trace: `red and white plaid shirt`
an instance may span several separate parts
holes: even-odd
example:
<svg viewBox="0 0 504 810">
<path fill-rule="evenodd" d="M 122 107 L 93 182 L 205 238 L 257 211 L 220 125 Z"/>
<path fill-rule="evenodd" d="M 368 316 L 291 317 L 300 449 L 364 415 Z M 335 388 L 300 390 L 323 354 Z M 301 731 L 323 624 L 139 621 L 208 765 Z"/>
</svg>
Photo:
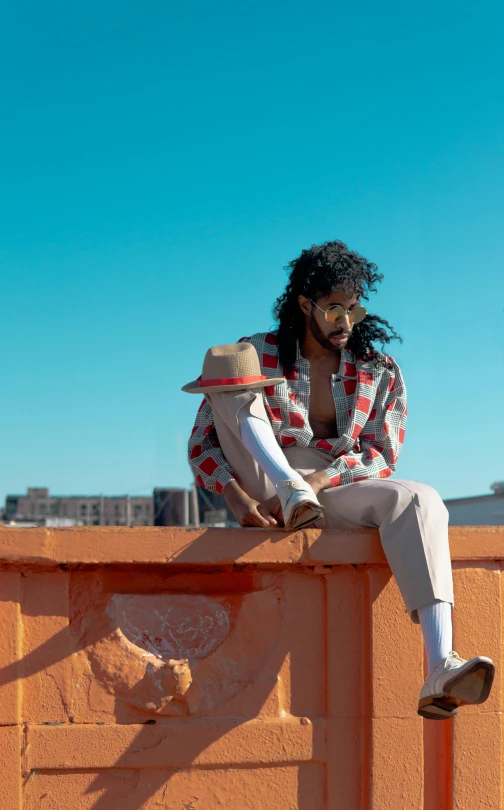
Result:
<svg viewBox="0 0 504 810">
<path fill-rule="evenodd" d="M 385 478 L 393 474 L 404 439 L 407 413 L 406 390 L 400 369 L 391 356 L 386 356 L 386 366 L 376 367 L 372 360 L 359 361 L 349 350 L 342 349 L 339 373 L 332 375 L 332 388 L 335 406 L 338 437 L 333 439 L 316 439 L 309 424 L 310 378 L 309 362 L 302 357 L 298 344 L 295 364 L 282 383 L 263 387 L 264 404 L 279 446 L 315 447 L 327 451 L 333 458 L 325 470 L 333 486 L 344 485 L 370 478 Z M 211 405 L 205 398 L 199 409 L 189 442 L 189 462 L 199 485 L 211 491 L 221 492 L 226 483 L 234 478 L 233 470 L 222 453 L 213 421 Z M 263 374 L 270 378 L 281 377 L 275 333 L 258 333 L 239 340 L 249 342 L 256 348 Z"/>
</svg>

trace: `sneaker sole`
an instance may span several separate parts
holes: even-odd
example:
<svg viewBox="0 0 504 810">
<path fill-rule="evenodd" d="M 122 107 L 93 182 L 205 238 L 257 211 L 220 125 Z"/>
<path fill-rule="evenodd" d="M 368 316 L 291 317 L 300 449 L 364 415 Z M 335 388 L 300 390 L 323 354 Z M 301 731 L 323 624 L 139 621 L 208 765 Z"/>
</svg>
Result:
<svg viewBox="0 0 504 810">
<path fill-rule="evenodd" d="M 321 517 L 323 516 L 324 510 L 320 505 L 316 505 L 309 502 L 306 502 L 299 505 L 292 513 L 290 521 L 285 527 L 286 530 L 296 530 L 307 526 L 317 521 Z"/>
<path fill-rule="evenodd" d="M 443 694 L 439 695 L 434 695 L 420 699 L 418 707 L 418 714 L 426 719 L 437 720 L 445 720 L 451 718 L 458 714 L 459 701 L 452 697 Z"/>
<path fill-rule="evenodd" d="M 444 688 L 444 694 L 451 696 L 463 704 L 480 704 L 486 701 L 490 693 L 494 679 L 495 667 L 493 663 L 489 661 L 477 661 L 472 666 L 467 668 L 464 672 L 445 683 Z"/>
</svg>

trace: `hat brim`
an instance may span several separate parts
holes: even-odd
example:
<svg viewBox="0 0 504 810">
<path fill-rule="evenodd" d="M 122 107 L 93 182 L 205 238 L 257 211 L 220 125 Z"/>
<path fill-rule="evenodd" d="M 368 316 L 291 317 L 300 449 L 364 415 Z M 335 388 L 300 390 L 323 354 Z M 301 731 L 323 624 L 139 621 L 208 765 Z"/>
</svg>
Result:
<svg viewBox="0 0 504 810">
<path fill-rule="evenodd" d="M 240 384 L 216 386 L 200 386 L 197 380 L 191 382 L 181 388 L 181 390 L 188 393 L 199 394 L 212 393 L 236 390 L 245 390 L 264 387 L 273 385 L 273 386 L 284 382 L 286 378 L 282 377 L 280 378 L 272 378 L 251 383 L 246 385 Z"/>
</svg>

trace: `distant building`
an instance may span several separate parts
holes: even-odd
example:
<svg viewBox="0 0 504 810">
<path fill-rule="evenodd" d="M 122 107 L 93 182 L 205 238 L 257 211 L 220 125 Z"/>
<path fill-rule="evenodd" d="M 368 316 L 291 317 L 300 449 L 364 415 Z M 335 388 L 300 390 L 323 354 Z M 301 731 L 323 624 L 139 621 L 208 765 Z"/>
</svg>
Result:
<svg viewBox="0 0 504 810">
<path fill-rule="evenodd" d="M 208 527 L 236 527 L 239 525 L 236 521 L 223 496 L 215 492 L 211 492 L 199 486 L 196 486 L 200 519 L 200 525 Z"/>
<path fill-rule="evenodd" d="M 450 525 L 454 526 L 475 525 L 504 525 L 504 482 L 496 482 L 491 487 L 495 494 L 445 500 L 444 502 L 449 512 L 450 518 Z"/>
<path fill-rule="evenodd" d="M 145 526 L 153 524 L 153 496 L 105 496 L 101 495 L 89 496 L 80 495 L 64 496 L 50 495 L 48 488 L 28 488 L 26 495 L 7 495 L 5 503 L 3 519 L 5 523 L 57 526 L 82 525 L 104 525 Z"/>
<path fill-rule="evenodd" d="M 161 526 L 168 526 L 172 525 L 187 526 L 222 527 L 238 526 L 223 497 L 216 493 L 212 493 L 196 485 L 196 489 L 187 490 L 182 488 L 155 488 L 154 493 L 154 525 Z"/>
<path fill-rule="evenodd" d="M 183 488 L 155 488 L 153 493 L 154 513 L 154 525 L 159 526 L 187 526 L 191 524 L 190 505 L 190 494 L 188 490 Z"/>
</svg>

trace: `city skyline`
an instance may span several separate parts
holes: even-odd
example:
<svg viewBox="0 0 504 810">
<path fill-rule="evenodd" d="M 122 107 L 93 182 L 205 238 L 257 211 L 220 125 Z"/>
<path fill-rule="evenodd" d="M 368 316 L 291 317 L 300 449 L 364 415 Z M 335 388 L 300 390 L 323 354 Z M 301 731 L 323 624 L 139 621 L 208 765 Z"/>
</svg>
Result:
<svg viewBox="0 0 504 810">
<path fill-rule="evenodd" d="M 235 518 L 222 497 L 215 493 L 210 493 L 198 486 L 189 490 L 178 488 L 155 488 L 149 496 L 111 495 L 64 495 L 52 493 L 46 488 L 28 488 L 26 494 L 9 494 L 5 500 L 5 508 L 0 507 L 0 521 L 6 525 L 29 526 L 44 525 L 50 527 L 91 526 L 135 526 L 168 525 L 237 526 Z M 445 500 L 451 525 L 504 525 L 504 479 L 491 484 L 491 494 L 482 494 L 470 497 L 450 499 Z"/>
<path fill-rule="evenodd" d="M 148 495 L 141 496 L 92 494 L 84 495 L 52 493 L 47 487 L 30 488 L 23 494 L 8 493 L 4 506 L 0 506 L 0 524 L 23 527 L 44 526 L 55 528 L 78 526 L 125 526 L 129 527 L 177 525 L 210 526 L 237 526 L 235 519 L 222 497 L 214 493 L 208 493 L 198 486 L 194 486 L 189 490 L 178 488 L 156 488 Z"/>
</svg>

